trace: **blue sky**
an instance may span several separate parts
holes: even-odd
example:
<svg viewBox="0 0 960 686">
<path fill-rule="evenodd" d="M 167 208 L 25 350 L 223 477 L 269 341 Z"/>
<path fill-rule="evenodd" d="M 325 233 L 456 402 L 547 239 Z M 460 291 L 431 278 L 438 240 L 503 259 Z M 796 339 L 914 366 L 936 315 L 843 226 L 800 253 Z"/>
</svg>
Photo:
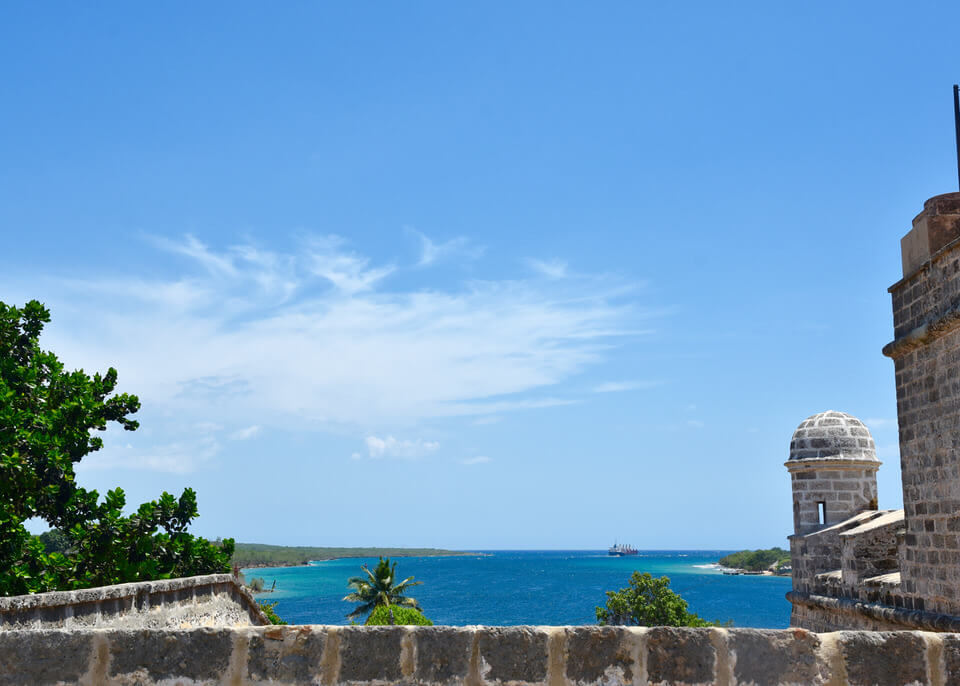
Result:
<svg viewBox="0 0 960 686">
<path fill-rule="evenodd" d="M 73 368 L 119 370 L 121 389 L 141 396 L 140 431 L 107 433 L 107 447 L 78 467 L 82 484 L 102 490 L 120 485 L 134 504 L 189 485 L 199 491 L 199 534 L 282 544 L 428 546 L 460 548 L 600 548 L 620 539 L 643 548 L 732 548 L 783 545 L 792 525 L 786 458 L 790 434 L 807 415 L 831 408 L 866 420 L 879 444 L 881 507 L 901 505 L 893 366 L 879 351 L 893 337 L 888 286 L 900 278 L 899 241 L 927 197 L 956 189 L 950 85 L 959 79 L 955 34 L 960 8 L 948 3 L 603 3 L 223 3 L 149 5 L 5 5 L 0 11 L 0 70 L 5 86 L 0 118 L 0 300 L 18 303 L 37 297 L 53 310 L 43 342 Z"/>
</svg>

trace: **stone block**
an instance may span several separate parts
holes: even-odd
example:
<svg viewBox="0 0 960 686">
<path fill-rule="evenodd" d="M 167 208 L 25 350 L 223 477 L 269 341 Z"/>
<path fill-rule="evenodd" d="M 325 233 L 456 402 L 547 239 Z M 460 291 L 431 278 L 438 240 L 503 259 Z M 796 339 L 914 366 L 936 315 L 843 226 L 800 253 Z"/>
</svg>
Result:
<svg viewBox="0 0 960 686">
<path fill-rule="evenodd" d="M 715 650 L 710 639 L 710 632 L 696 629 L 658 627 L 652 629 L 646 634 L 647 642 L 647 669 L 649 681 L 653 684 L 660 684 L 664 683 L 679 686 L 686 684 L 709 684 L 714 683 L 717 662 Z"/>
<path fill-rule="evenodd" d="M 478 630 L 478 642 L 481 676 L 485 681 L 502 683 L 517 682 L 538 683 L 545 680 L 547 672 L 547 633 L 540 629 L 531 627 L 487 627 Z"/>
<path fill-rule="evenodd" d="M 816 656 L 820 641 L 817 635 L 801 629 L 788 632 L 782 631 L 741 629 L 729 634 L 728 643 L 734 665 L 734 675 L 738 684 L 781 684 L 785 683 L 812 684 L 823 678 L 826 670 Z"/>
<path fill-rule="evenodd" d="M 340 683 L 350 682 L 379 681 L 398 682 L 402 680 L 401 661 L 401 644 L 404 633 L 409 629 L 401 626 L 372 627 L 345 627 L 340 630 Z"/>
<path fill-rule="evenodd" d="M 454 627 L 432 627 L 428 629 L 414 629 L 417 657 L 414 677 L 417 682 L 432 684 L 464 683 L 469 672 L 475 631 L 471 629 L 465 629 Z"/>
<path fill-rule="evenodd" d="M 248 678 L 255 681 L 271 681 L 301 683 L 309 683 L 320 675 L 323 652 L 326 642 L 326 632 L 321 629 L 304 626 L 261 629 L 251 633 L 249 637 L 247 671 Z"/>
<path fill-rule="evenodd" d="M 76 683 L 87 670 L 94 652 L 93 634 L 89 632 L 77 632 L 57 630 L 41 631 L 0 631 L 0 684 L 12 686 L 43 686 L 61 683 Z"/>
<path fill-rule="evenodd" d="M 223 629 L 170 630 L 113 630 L 107 634 L 110 646 L 109 673 L 111 677 L 135 677 L 143 683 L 158 682 L 162 680 L 192 680 L 197 682 L 216 681 L 226 672 L 232 654 L 234 631 Z"/>
<path fill-rule="evenodd" d="M 927 684 L 926 663 L 926 645 L 920 635 L 904 632 L 864 633 L 842 632 L 840 639 L 840 648 L 844 659 L 848 681 L 851 686 L 903 686 L 909 684 Z"/>
<path fill-rule="evenodd" d="M 640 666 L 633 663 L 634 646 L 641 640 L 639 636 L 621 628 L 607 627 L 577 627 L 568 630 L 566 640 L 566 677 L 571 681 L 578 684 L 602 684 L 610 686 L 614 684 L 632 684 L 634 673 Z"/>
</svg>

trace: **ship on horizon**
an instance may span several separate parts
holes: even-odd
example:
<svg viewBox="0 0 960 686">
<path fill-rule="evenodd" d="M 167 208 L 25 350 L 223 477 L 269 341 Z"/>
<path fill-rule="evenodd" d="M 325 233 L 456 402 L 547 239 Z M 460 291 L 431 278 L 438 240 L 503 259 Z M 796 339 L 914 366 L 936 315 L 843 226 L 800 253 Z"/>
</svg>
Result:
<svg viewBox="0 0 960 686">
<path fill-rule="evenodd" d="M 638 550 L 627 544 L 618 544 L 616 543 L 608 549 L 608 555 L 620 557 L 623 556 L 633 556 L 638 555 Z"/>
</svg>

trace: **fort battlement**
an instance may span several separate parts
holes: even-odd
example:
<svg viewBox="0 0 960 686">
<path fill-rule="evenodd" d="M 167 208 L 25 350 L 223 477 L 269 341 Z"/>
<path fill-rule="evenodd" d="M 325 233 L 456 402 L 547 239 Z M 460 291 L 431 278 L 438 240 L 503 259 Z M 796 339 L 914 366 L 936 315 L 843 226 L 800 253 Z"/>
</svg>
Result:
<svg viewBox="0 0 960 686">
<path fill-rule="evenodd" d="M 895 339 L 882 349 L 895 365 L 904 509 L 878 511 L 874 442 L 866 427 L 852 415 L 827 411 L 806 419 L 795 431 L 786 465 L 791 474 L 794 506 L 794 535 L 790 537 L 793 568 L 792 625 L 818 631 L 841 629 L 925 629 L 939 631 L 960 631 L 960 192 L 930 198 L 901 242 L 903 278 L 891 287 Z"/>
<path fill-rule="evenodd" d="M 55 684 L 222 685 L 256 684 L 381 686 L 388 684 L 471 686 L 556 686 L 672 684 L 854 685 L 895 684 L 952 684 L 960 673 L 960 635 L 914 632 L 881 633 L 851 632 L 816 634 L 801 630 L 702 629 L 599 627 L 355 627 L 301 626 L 175 630 L 57 630 L 0 632 L 0 683 L 42 686 Z"/>
</svg>

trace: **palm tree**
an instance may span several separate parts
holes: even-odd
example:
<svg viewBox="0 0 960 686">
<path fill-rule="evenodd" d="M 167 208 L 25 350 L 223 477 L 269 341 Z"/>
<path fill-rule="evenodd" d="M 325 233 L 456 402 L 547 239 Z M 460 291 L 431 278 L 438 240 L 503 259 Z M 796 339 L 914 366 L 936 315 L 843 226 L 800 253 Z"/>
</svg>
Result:
<svg viewBox="0 0 960 686">
<path fill-rule="evenodd" d="M 411 587 L 422 583 L 409 577 L 398 583 L 394 583 L 396 576 L 396 563 L 390 564 L 390 559 L 381 558 L 372 572 L 365 564 L 361 566 L 367 577 L 353 577 L 348 580 L 348 586 L 355 590 L 343 598 L 344 601 L 360 603 L 347 617 L 352 619 L 368 613 L 381 604 L 389 608 L 393 605 L 411 607 L 419 611 L 421 606 L 415 599 L 404 596 L 404 592 Z M 390 612 L 392 624 L 392 609 Z"/>
</svg>

